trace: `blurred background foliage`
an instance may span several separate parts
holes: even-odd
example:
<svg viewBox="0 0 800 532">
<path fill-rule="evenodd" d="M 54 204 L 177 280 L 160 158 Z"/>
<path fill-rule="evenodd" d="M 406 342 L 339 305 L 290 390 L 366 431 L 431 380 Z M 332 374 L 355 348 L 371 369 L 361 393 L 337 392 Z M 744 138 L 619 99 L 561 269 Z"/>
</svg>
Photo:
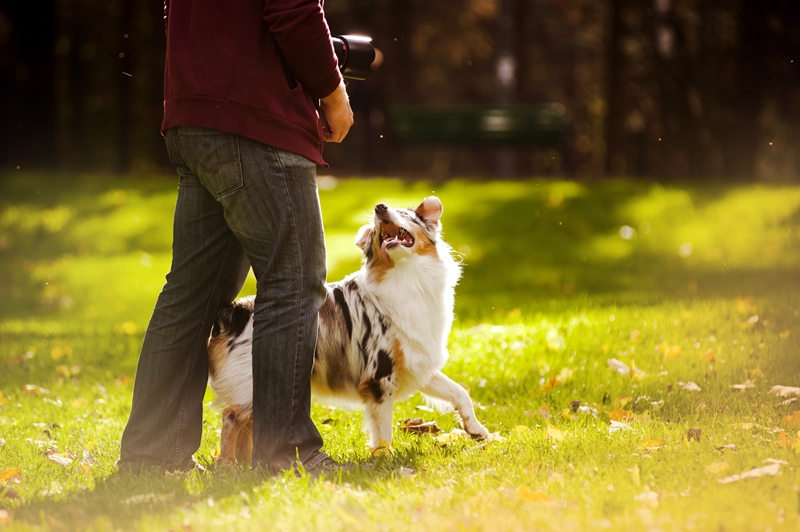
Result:
<svg viewBox="0 0 800 532">
<path fill-rule="evenodd" d="M 798 125 L 800 118 L 800 2 L 794 0 L 454 0 L 434 2 L 418 0 L 328 0 L 325 6 L 332 34 L 359 33 L 371 35 L 383 61 L 369 81 L 349 85 L 357 122 L 344 145 L 325 148 L 332 172 L 341 175 L 391 175 L 440 179 L 456 176 L 496 176 L 496 151 L 511 153 L 507 176 L 544 175 L 584 178 L 629 175 L 661 178 L 794 180 L 798 173 Z M 160 134 L 164 40 L 162 3 L 152 0 L 0 0 L 0 168 L 45 168 L 66 171 L 171 172 Z M 549 102 L 563 105 L 567 124 L 560 147 L 525 145 L 501 148 L 483 145 L 403 144 L 393 138 L 389 109 L 396 104 L 497 104 L 509 106 Z"/>
</svg>

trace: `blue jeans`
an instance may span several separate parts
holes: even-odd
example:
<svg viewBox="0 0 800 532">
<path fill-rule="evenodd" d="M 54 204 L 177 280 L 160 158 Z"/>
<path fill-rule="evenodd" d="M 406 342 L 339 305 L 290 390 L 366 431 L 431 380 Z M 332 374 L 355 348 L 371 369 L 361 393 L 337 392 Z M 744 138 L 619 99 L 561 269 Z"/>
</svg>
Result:
<svg viewBox="0 0 800 532">
<path fill-rule="evenodd" d="M 136 373 L 131 414 L 122 437 L 120 468 L 158 466 L 171 470 L 189 468 L 201 441 L 203 400 L 208 378 L 207 341 L 220 305 L 229 304 L 239 293 L 251 265 L 257 280 L 253 346 L 253 466 L 276 470 L 289 468 L 298 458 L 308 470 L 324 459 L 321 436 L 310 418 L 310 382 L 317 332 L 317 313 L 325 297 L 325 249 L 320 207 L 315 180 L 316 165 L 306 158 L 239 136 L 203 128 L 183 126 L 166 131 L 167 150 L 181 177 L 174 220 L 172 265 L 146 331 Z"/>
</svg>

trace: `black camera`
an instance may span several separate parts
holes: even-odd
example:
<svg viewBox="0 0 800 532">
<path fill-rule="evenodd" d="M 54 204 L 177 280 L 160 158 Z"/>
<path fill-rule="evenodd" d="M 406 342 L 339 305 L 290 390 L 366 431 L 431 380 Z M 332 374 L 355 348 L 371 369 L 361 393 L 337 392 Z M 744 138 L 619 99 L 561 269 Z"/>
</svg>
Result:
<svg viewBox="0 0 800 532">
<path fill-rule="evenodd" d="M 340 70 L 344 79 L 365 80 L 372 74 L 371 65 L 375 59 L 376 55 L 375 50 L 371 42 L 371 38 L 367 37 L 351 35 L 341 35 L 332 39 Z"/>
</svg>

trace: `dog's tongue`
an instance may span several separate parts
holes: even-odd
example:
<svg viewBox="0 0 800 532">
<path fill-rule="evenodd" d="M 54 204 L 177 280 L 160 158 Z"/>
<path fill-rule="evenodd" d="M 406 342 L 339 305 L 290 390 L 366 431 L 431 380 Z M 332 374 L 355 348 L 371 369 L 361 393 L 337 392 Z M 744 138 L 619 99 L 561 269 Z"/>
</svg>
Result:
<svg viewBox="0 0 800 532">
<path fill-rule="evenodd" d="M 387 250 L 388 243 L 388 239 L 384 240 L 381 244 L 381 250 L 382 254 L 387 262 L 391 264 L 391 260 L 388 255 Z"/>
</svg>

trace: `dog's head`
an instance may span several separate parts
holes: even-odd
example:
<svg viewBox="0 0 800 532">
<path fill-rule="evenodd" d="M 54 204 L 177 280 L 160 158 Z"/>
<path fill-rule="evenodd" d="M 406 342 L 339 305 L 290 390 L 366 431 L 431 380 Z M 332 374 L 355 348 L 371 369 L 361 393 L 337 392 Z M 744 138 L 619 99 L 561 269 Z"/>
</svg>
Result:
<svg viewBox="0 0 800 532">
<path fill-rule="evenodd" d="M 424 199 L 417 208 L 394 209 L 382 203 L 376 205 L 373 223 L 362 227 L 357 235 L 356 244 L 363 252 L 367 265 L 381 265 L 388 268 L 414 255 L 437 255 L 436 244 L 440 237 L 441 225 L 439 220 L 443 211 L 442 203 L 437 197 L 431 196 Z"/>
</svg>

